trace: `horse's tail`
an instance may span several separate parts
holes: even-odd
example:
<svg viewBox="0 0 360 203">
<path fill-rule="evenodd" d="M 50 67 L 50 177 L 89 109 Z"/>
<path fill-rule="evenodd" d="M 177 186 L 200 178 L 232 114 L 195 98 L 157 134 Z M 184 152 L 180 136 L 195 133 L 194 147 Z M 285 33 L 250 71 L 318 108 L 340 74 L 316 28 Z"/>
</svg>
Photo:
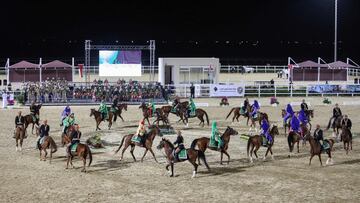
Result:
<svg viewBox="0 0 360 203">
<path fill-rule="evenodd" d="M 288 141 L 289 151 L 292 152 L 292 146 L 291 146 L 293 141 L 293 137 L 292 134 L 289 133 L 287 140 Z"/>
<path fill-rule="evenodd" d="M 227 116 L 225 120 L 228 119 L 228 118 L 235 109 L 235 106 L 234 109 L 233 107 Z"/>
<path fill-rule="evenodd" d="M 89 158 L 89 162 L 88 166 L 89 168 L 92 162 L 92 153 L 88 145 L 84 145 L 86 146 L 86 150 L 88 151 Z"/>
<path fill-rule="evenodd" d="M 124 140 L 127 136 L 124 136 L 122 139 L 120 144 L 118 148 L 115 152 L 115 154 L 118 153 L 118 152 L 121 148 L 123 144 Z"/>
<path fill-rule="evenodd" d="M 327 129 L 329 129 L 331 125 L 332 118 L 331 117 L 328 123 Z"/>
<path fill-rule="evenodd" d="M 251 143 L 251 138 L 252 140 L 251 136 L 248 140 L 247 147 L 247 157 L 249 157 L 249 151 Z"/>
<path fill-rule="evenodd" d="M 117 118 L 117 112 L 114 112 L 113 114 L 114 118 L 113 121 L 116 122 Z"/>
<path fill-rule="evenodd" d="M 191 149 L 195 149 L 197 142 L 199 139 L 194 139 L 192 143 L 191 144 Z"/>
<path fill-rule="evenodd" d="M 57 146 L 55 142 L 52 137 L 49 137 L 49 143 L 51 147 L 52 150 L 51 153 L 55 153 L 57 150 Z"/>
<path fill-rule="evenodd" d="M 207 124 L 209 127 L 209 120 L 208 115 L 206 111 L 204 111 L 204 113 L 206 117 Z"/>
<path fill-rule="evenodd" d="M 198 154 L 198 156 L 204 163 L 207 169 L 210 170 L 210 168 L 206 160 L 206 158 L 204 152 L 203 152 L 199 150 L 197 150 Z"/>
</svg>

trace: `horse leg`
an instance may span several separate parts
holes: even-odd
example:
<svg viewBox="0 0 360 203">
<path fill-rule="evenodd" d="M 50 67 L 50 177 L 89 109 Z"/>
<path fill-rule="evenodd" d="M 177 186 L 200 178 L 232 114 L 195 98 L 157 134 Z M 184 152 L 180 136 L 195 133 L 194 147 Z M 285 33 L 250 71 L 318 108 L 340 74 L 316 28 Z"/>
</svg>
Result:
<svg viewBox="0 0 360 203">
<path fill-rule="evenodd" d="M 18 138 L 16 138 L 16 151 L 18 151 Z"/>
<path fill-rule="evenodd" d="M 314 156 L 314 154 L 311 154 L 311 156 L 309 162 L 309 167 L 311 165 L 311 161 Z"/>
<path fill-rule="evenodd" d="M 254 152 L 255 157 L 256 155 L 256 159 L 258 159 L 258 157 L 257 152 L 260 147 L 261 146 L 256 146 Z"/>
<path fill-rule="evenodd" d="M 146 149 L 143 156 L 142 155 L 141 162 L 143 162 L 143 160 L 146 155 L 148 151 L 148 149 Z"/>
<path fill-rule="evenodd" d="M 39 150 L 40 154 L 39 152 L 40 156 L 40 161 L 42 161 L 42 152 L 41 154 L 42 150 L 41 149 Z"/>
<path fill-rule="evenodd" d="M 171 162 L 170 164 L 171 168 L 171 173 L 170 177 L 174 177 L 174 163 Z"/>
<path fill-rule="evenodd" d="M 221 152 L 220 165 L 224 164 L 222 162 L 223 156 L 223 152 L 221 150 L 220 154 Z"/>
<path fill-rule="evenodd" d="M 153 151 L 151 147 L 149 149 L 150 152 L 153 156 L 156 162 L 157 164 L 158 162 Z"/>
<path fill-rule="evenodd" d="M 68 155 L 66 168 L 67 170 L 69 165 L 70 159 L 70 155 Z"/>
<path fill-rule="evenodd" d="M 20 137 L 20 144 L 19 151 L 22 151 L 23 139 L 23 137 Z"/>
<path fill-rule="evenodd" d="M 190 162 L 193 164 L 194 168 L 193 175 L 192 173 L 192 178 L 195 178 L 197 173 L 197 170 L 198 166 L 194 160 L 193 162 Z"/>
<path fill-rule="evenodd" d="M 249 158 L 251 163 L 253 163 L 253 159 L 252 156 L 254 148 L 254 147 L 253 143 L 251 146 L 250 153 L 250 157 Z"/>
<path fill-rule="evenodd" d="M 109 119 L 108 129 L 109 131 L 112 125 L 112 121 L 110 120 Z"/>
<path fill-rule="evenodd" d="M 32 125 L 32 134 L 34 135 L 33 131 L 34 129 L 34 122 Z"/>
<path fill-rule="evenodd" d="M 124 120 L 122 116 L 121 115 L 120 113 L 119 116 L 122 120 L 124 123 Z"/>
<path fill-rule="evenodd" d="M 46 147 L 45 149 L 44 147 L 44 152 L 45 152 L 43 161 L 46 161 L 47 153 Z"/>
<path fill-rule="evenodd" d="M 237 122 L 239 122 L 239 119 L 240 115 L 239 113 L 236 117 Z"/>
<path fill-rule="evenodd" d="M 299 139 L 297 142 L 297 151 L 299 154 Z"/>
<path fill-rule="evenodd" d="M 227 154 L 228 159 L 227 164 L 229 165 L 230 160 L 230 156 L 227 152 L 227 151 L 224 150 L 223 152 L 226 156 Z"/>
<path fill-rule="evenodd" d="M 83 153 L 82 153 L 79 155 L 83 161 L 83 168 L 81 172 L 86 172 L 86 155 L 84 151 Z"/>
<path fill-rule="evenodd" d="M 129 145 L 130 144 L 126 143 L 125 142 L 124 147 L 122 151 L 121 157 L 120 158 L 120 162 L 123 158 L 124 153 L 129 146 Z"/>
<path fill-rule="evenodd" d="M 320 165 L 323 166 L 322 163 L 321 157 L 321 153 L 317 156 L 319 157 Z"/>
<path fill-rule="evenodd" d="M 130 152 L 135 162 L 137 161 L 133 153 L 135 148 L 135 145 L 131 145 L 131 149 Z"/>
<path fill-rule="evenodd" d="M 271 156 L 272 160 L 275 160 L 274 157 L 272 150 L 272 145 L 269 149 Z"/>
<path fill-rule="evenodd" d="M 149 127 L 151 125 L 149 121 L 149 117 L 146 117 L 146 119 L 148 123 Z"/>
<path fill-rule="evenodd" d="M 265 154 L 263 158 L 264 162 L 266 160 L 266 156 L 267 156 L 270 150 L 270 147 L 268 147 Z"/>
</svg>

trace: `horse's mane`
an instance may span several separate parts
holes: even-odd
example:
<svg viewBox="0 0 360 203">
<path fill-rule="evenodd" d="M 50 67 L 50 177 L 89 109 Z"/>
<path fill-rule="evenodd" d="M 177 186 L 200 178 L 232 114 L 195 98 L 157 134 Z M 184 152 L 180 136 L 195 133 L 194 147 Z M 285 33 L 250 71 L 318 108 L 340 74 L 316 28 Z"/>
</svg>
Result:
<svg viewBox="0 0 360 203">
<path fill-rule="evenodd" d="M 167 143 L 170 147 L 170 148 L 174 149 L 175 148 L 173 144 L 167 139 L 164 138 L 163 141 L 167 142 Z"/>
</svg>

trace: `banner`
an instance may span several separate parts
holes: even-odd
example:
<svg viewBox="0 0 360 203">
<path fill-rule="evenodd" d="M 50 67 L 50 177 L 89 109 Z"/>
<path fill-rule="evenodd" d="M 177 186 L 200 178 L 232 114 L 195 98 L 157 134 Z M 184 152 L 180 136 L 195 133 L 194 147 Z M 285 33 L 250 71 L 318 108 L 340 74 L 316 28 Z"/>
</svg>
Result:
<svg viewBox="0 0 360 203">
<path fill-rule="evenodd" d="M 308 86 L 308 92 L 311 93 L 359 93 L 360 91 L 360 85 L 328 85 L 324 84 L 326 85 L 312 85 Z"/>
<path fill-rule="evenodd" d="M 219 85 L 213 84 L 211 85 L 210 86 L 210 97 L 243 97 L 245 92 L 245 86 L 244 84 L 234 85 Z"/>
</svg>

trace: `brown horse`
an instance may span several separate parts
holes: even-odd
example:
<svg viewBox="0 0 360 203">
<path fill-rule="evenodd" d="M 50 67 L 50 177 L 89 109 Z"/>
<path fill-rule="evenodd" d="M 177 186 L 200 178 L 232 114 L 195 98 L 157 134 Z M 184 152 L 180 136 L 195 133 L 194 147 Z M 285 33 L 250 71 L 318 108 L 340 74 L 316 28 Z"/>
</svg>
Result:
<svg viewBox="0 0 360 203">
<path fill-rule="evenodd" d="M 300 153 L 299 148 L 299 143 L 303 138 L 299 133 L 292 131 L 290 131 L 288 135 L 287 141 L 288 139 L 289 152 L 292 153 L 294 148 L 295 144 L 297 144 L 297 153 Z M 301 124 L 301 131 L 304 136 L 308 134 L 310 134 L 310 130 L 308 129 L 306 125 Z M 290 154 L 287 156 L 290 157 Z M 302 143 L 305 144 L 305 142 Z"/>
<path fill-rule="evenodd" d="M 317 155 L 319 158 L 321 166 L 322 166 L 321 153 L 324 151 L 322 150 L 321 149 L 321 144 L 314 139 L 314 137 L 309 134 L 308 134 L 304 136 L 305 140 L 308 140 L 310 144 L 311 149 L 310 152 L 311 156 L 310 157 L 309 165 L 311 165 L 311 161 L 314 156 Z M 327 148 L 325 151 L 328 155 L 328 160 L 327 158 L 326 164 L 328 164 L 330 160 L 331 165 L 333 163 L 331 154 L 332 148 L 334 144 L 334 140 L 332 139 L 324 140 L 325 141 L 327 141 L 330 146 L 328 150 Z"/>
<path fill-rule="evenodd" d="M 227 153 L 228 145 L 230 140 L 230 136 L 233 135 L 237 135 L 238 133 L 237 131 L 232 128 L 228 126 L 227 128 L 221 137 L 221 138 L 223 142 L 223 146 L 224 147 L 220 148 L 209 146 L 210 140 L 211 139 L 207 137 L 203 137 L 196 139 L 194 139 L 191 145 L 191 149 L 195 149 L 196 145 L 200 151 L 204 153 L 205 153 L 206 149 L 208 148 L 215 151 L 219 151 L 221 154 L 220 164 L 222 164 L 223 156 L 224 153 L 228 158 L 228 160 L 227 164 L 229 164 L 230 158 L 229 154 Z M 200 164 L 200 159 L 199 161 L 199 166 Z"/>
<path fill-rule="evenodd" d="M 25 137 L 25 133 L 26 129 L 25 128 L 21 126 L 17 126 L 15 132 L 16 147 L 16 151 L 22 151 L 22 148 L 23 140 Z M 19 139 L 20 141 L 20 148 L 19 145 Z"/>
<path fill-rule="evenodd" d="M 186 126 L 188 126 L 188 119 L 197 117 L 200 121 L 199 125 L 202 125 L 203 128 L 205 124 L 204 115 L 206 118 L 207 124 L 209 127 L 209 120 L 208 115 L 206 111 L 200 108 L 197 108 L 195 111 L 195 115 L 190 115 L 190 117 L 188 115 L 188 108 L 184 108 L 182 106 L 179 110 L 179 115 L 181 119 Z"/>
<path fill-rule="evenodd" d="M 102 130 L 99 127 L 100 124 L 103 120 L 101 114 L 102 113 L 92 108 L 90 111 L 90 117 L 94 115 L 94 118 L 96 122 L 96 131 L 98 130 Z M 108 119 L 105 120 L 109 122 L 108 127 L 109 131 L 112 125 L 112 121 L 113 117 L 115 114 L 113 112 L 109 111 L 108 114 Z"/>
<path fill-rule="evenodd" d="M 254 117 L 250 115 L 249 116 L 251 119 L 250 129 L 251 131 L 252 127 L 254 127 L 257 133 L 256 125 L 257 120 L 258 121 L 260 126 L 261 126 L 261 123 L 265 117 L 266 121 L 267 120 L 268 123 L 269 121 L 267 113 L 261 112 L 260 111 L 256 114 L 258 114 L 256 118 L 252 118 Z"/>
<path fill-rule="evenodd" d="M 308 119 L 309 129 L 311 132 L 312 125 L 310 121 L 311 121 L 311 118 L 314 118 L 314 110 L 310 109 L 312 110 L 308 109 L 310 110 L 306 110 L 305 113 Z M 286 129 L 287 131 L 287 128 L 290 132 L 290 128 L 291 116 L 285 124 L 284 122 L 285 137 L 287 133 Z M 283 119 L 286 115 L 287 114 L 285 109 L 282 109 L 282 112 L 281 113 Z M 299 111 L 295 111 L 294 113 L 299 113 Z"/>
<path fill-rule="evenodd" d="M 89 157 L 89 162 L 88 166 L 89 168 L 92 162 L 92 154 L 90 149 L 88 145 L 80 143 L 78 143 L 76 148 L 76 152 L 73 154 L 71 151 L 71 149 L 69 149 L 69 153 L 67 159 L 67 164 L 66 169 L 68 169 L 69 163 L 70 161 L 71 166 L 74 168 L 72 161 L 75 155 L 77 155 L 83 162 L 83 170 L 82 168 L 81 172 L 86 172 L 86 158 Z M 67 134 L 63 136 L 63 141 L 65 144 L 69 144 L 71 142 L 72 138 L 71 134 L 73 129 L 71 127 Z"/>
<path fill-rule="evenodd" d="M 349 129 L 345 126 L 342 127 L 341 140 L 343 141 L 344 149 L 346 150 L 346 154 L 348 154 L 349 150 L 352 150 L 352 135 L 350 129 Z"/>
<path fill-rule="evenodd" d="M 152 126 L 150 132 L 147 134 L 143 135 L 145 140 L 145 141 L 144 145 L 141 144 L 137 142 L 133 142 L 132 139 L 134 135 L 135 134 L 130 134 L 126 135 L 122 138 L 121 142 L 118 148 L 115 152 L 115 155 L 120 150 L 123 144 L 124 144 L 124 148 L 123 148 L 120 160 L 120 162 L 123 158 L 124 153 L 129 146 L 131 146 L 131 148 L 130 152 L 135 162 L 137 161 L 133 153 L 135 146 L 137 146 L 145 148 L 145 151 L 143 156 L 141 159 L 141 163 L 148 151 L 150 151 L 154 158 L 156 162 L 158 162 L 152 149 L 153 140 L 154 140 L 156 135 L 162 136 L 162 134 L 160 130 L 157 126 Z"/>
<path fill-rule="evenodd" d="M 258 158 L 257 153 L 257 152 L 261 145 L 262 147 L 262 139 L 266 139 L 262 137 L 264 136 L 258 135 L 254 135 L 256 136 L 250 136 L 248 140 L 247 147 L 247 155 L 251 163 L 253 163 L 253 159 L 252 155 L 253 151 L 254 153 L 257 159 Z M 270 135 L 272 138 L 272 142 L 267 146 L 267 150 L 265 154 L 263 159 L 265 160 L 268 153 L 269 151 L 271 154 L 272 159 L 274 159 L 272 149 L 273 143 L 274 145 L 274 140 L 276 135 L 279 135 L 278 127 L 274 125 L 271 129 L 270 131 Z M 250 152 L 250 157 L 249 155 Z M 251 150 L 250 148 L 251 146 Z M 255 147 L 255 151 L 254 149 Z"/>
<path fill-rule="evenodd" d="M 25 127 L 25 131 L 26 131 L 28 126 L 31 124 L 32 124 L 32 134 L 34 134 L 34 125 L 36 124 L 38 127 L 39 125 L 40 110 L 42 106 L 40 103 L 39 105 L 35 105 L 35 119 L 36 117 L 35 122 L 32 115 L 30 114 L 24 116 L 25 123 L 24 121 Z"/>
<path fill-rule="evenodd" d="M 186 108 L 189 104 L 189 102 L 187 101 L 183 101 L 185 102 L 181 102 L 177 104 L 174 108 L 176 111 L 174 112 L 173 110 L 172 112 L 173 106 L 168 105 L 164 106 L 161 107 L 162 112 L 164 113 L 167 118 L 169 114 L 172 113 L 178 116 L 179 116 L 179 114 L 178 109 L 184 107 Z"/>
<path fill-rule="evenodd" d="M 237 122 L 239 122 L 239 117 L 242 116 L 245 118 L 247 118 L 247 126 L 250 118 L 250 116 L 249 115 L 251 111 L 251 107 L 249 104 L 246 108 L 246 113 L 242 113 L 241 111 L 241 107 L 236 107 L 232 108 L 230 112 L 228 114 L 226 118 L 227 120 L 228 118 L 232 113 L 232 111 L 234 115 L 233 116 L 232 121 L 233 123 L 236 118 Z"/>
<path fill-rule="evenodd" d="M 327 131 L 330 127 L 333 128 L 333 134 L 337 133 L 336 134 L 336 138 L 338 138 L 339 134 L 339 129 L 343 128 L 342 127 L 341 122 L 343 118 L 343 116 L 340 116 L 334 120 L 332 125 L 331 120 L 333 119 L 330 119 L 327 127 L 326 129 Z"/>
<path fill-rule="evenodd" d="M 161 108 L 156 108 L 155 111 L 155 115 L 156 119 L 157 120 L 153 121 L 159 123 L 159 121 L 163 121 L 163 124 L 168 125 L 168 120 L 164 113 L 162 112 Z M 149 119 L 150 118 L 154 117 L 154 116 L 149 113 L 149 107 L 143 102 L 139 107 L 139 109 L 142 109 L 143 114 L 143 118 L 147 120 L 149 126 L 151 125 Z"/>
<path fill-rule="evenodd" d="M 47 149 L 50 149 L 50 163 L 51 165 L 52 158 L 52 154 L 56 152 L 57 150 L 57 146 L 55 142 L 51 136 L 45 136 L 45 137 L 42 144 L 38 144 L 38 148 L 40 152 L 40 161 L 46 161 L 47 153 Z M 40 132 L 38 131 L 40 130 L 39 127 L 36 127 L 36 136 L 39 136 Z M 42 155 L 42 151 L 44 151 L 45 155 L 43 157 Z"/>
<path fill-rule="evenodd" d="M 199 150 L 190 149 L 186 149 L 187 157 L 187 159 L 181 160 L 175 159 L 174 155 L 174 151 L 175 147 L 173 145 L 169 140 L 162 138 L 162 139 L 157 147 L 160 150 L 164 148 L 164 149 L 168 164 L 166 165 L 166 169 L 170 175 L 170 177 L 174 177 L 174 163 L 178 162 L 182 162 L 186 160 L 188 160 L 194 167 L 194 169 L 192 177 L 193 179 L 196 175 L 198 166 L 199 165 L 195 163 L 197 159 L 202 159 L 207 169 L 210 170 L 210 169 L 207 163 L 206 158 L 203 152 Z M 171 171 L 169 170 L 169 166 L 171 167 Z"/>
<path fill-rule="evenodd" d="M 108 107 L 108 112 L 112 112 L 114 114 L 113 118 L 114 117 L 113 121 L 116 122 L 117 118 L 118 115 L 122 120 L 124 123 L 124 120 L 122 116 L 121 117 L 122 111 L 123 110 L 127 111 L 127 105 L 126 103 L 122 103 L 117 105 L 117 110 L 114 112 L 111 111 L 112 108 L 110 107 Z"/>
</svg>

